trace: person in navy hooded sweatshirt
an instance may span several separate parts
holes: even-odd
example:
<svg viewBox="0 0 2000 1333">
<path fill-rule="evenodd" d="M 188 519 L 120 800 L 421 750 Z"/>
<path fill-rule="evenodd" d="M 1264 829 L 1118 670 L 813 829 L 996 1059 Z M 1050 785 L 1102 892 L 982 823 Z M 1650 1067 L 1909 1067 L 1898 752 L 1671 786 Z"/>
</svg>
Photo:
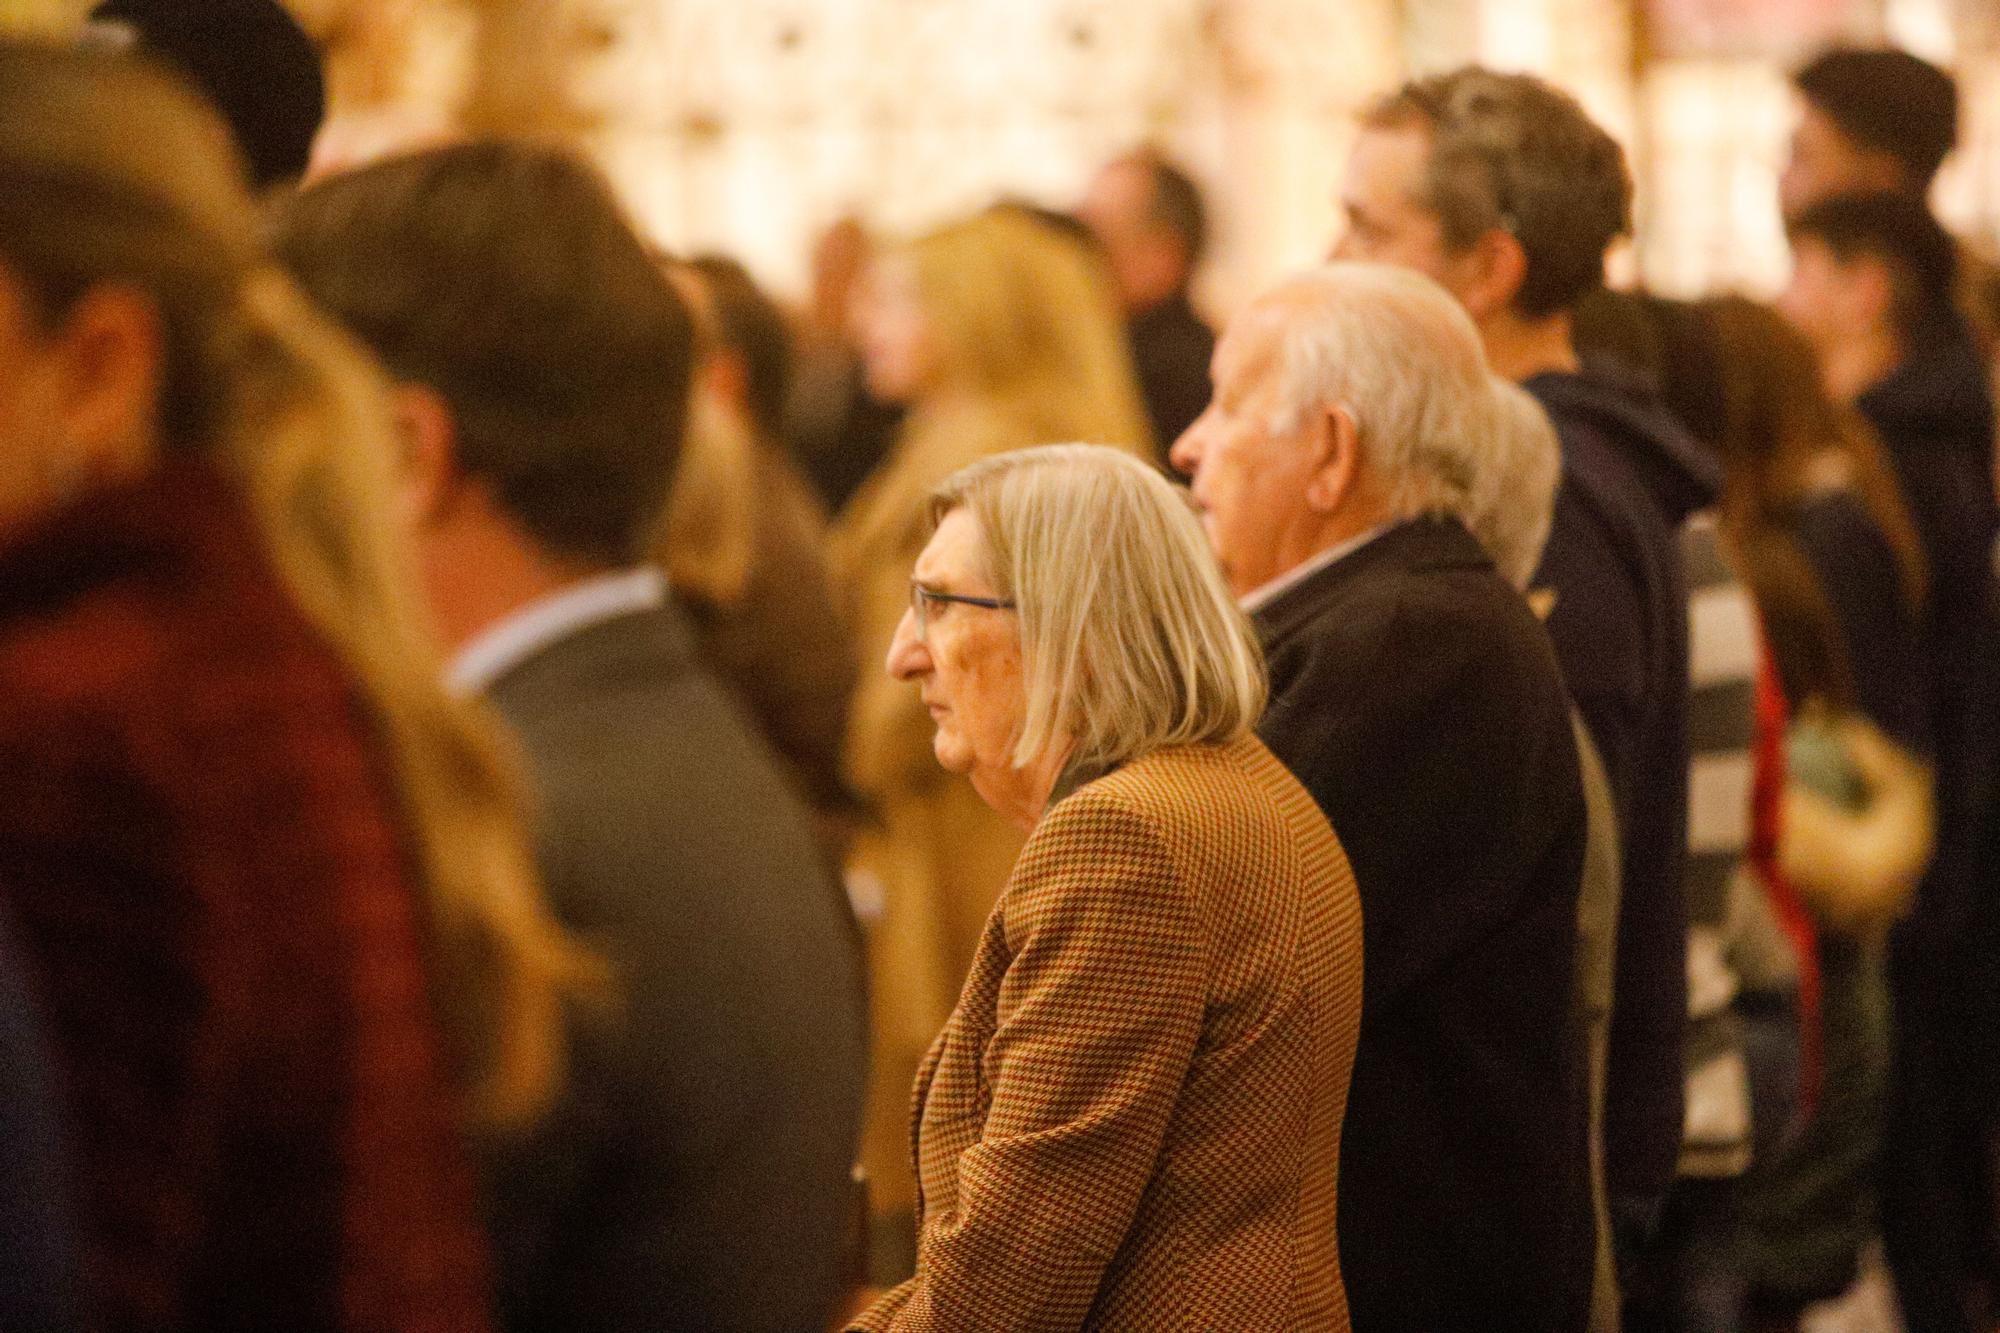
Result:
<svg viewBox="0 0 2000 1333">
<path fill-rule="evenodd" d="M 1622 1261 L 1650 1230 L 1675 1169 L 1683 1121 L 1682 1052 L 1686 1019 L 1684 862 L 1689 751 L 1687 605 L 1676 534 L 1686 516 L 1713 503 L 1720 481 L 1718 465 L 1660 405 L 1634 386 L 1581 366 L 1572 339 L 1573 308 L 1603 285 L 1605 251 L 1629 227 L 1632 184 L 1621 149 L 1570 97 L 1534 78 L 1471 67 L 1406 84 L 1365 114 L 1341 192 L 1347 227 L 1335 254 L 1415 267 L 1442 283 L 1475 318 L 1495 372 L 1521 383 L 1547 411 L 1561 439 L 1563 470 L 1550 539 L 1533 587 L 1568 687 L 1606 764 L 1621 821 L 1623 881 L 1604 1117 L 1607 1188 Z"/>
</svg>

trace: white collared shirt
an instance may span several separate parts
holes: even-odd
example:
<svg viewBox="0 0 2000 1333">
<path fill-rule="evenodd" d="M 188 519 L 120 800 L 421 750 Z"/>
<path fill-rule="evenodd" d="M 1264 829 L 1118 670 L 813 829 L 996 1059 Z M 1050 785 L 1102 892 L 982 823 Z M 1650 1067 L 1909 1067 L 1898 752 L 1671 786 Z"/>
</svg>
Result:
<svg viewBox="0 0 2000 1333">
<path fill-rule="evenodd" d="M 503 675 L 550 644 L 593 625 L 631 613 L 658 608 L 667 602 L 667 587 L 661 571 L 649 566 L 595 575 L 528 604 L 482 631 L 453 657 L 447 671 L 447 684 L 452 691 L 465 696 L 486 690 Z"/>
<path fill-rule="evenodd" d="M 1247 614 L 1256 612 L 1293 587 L 1357 551 L 1395 525 L 1382 524 L 1318 553 L 1241 597 L 1238 603 Z"/>
</svg>

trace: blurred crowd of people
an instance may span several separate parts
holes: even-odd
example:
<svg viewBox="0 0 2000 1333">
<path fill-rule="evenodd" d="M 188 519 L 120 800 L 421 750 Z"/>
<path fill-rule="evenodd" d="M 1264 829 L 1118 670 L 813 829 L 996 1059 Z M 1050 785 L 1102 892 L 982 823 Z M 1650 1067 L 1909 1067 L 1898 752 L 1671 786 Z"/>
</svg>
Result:
<svg viewBox="0 0 2000 1333">
<path fill-rule="evenodd" d="M 1633 223 L 1625 153 L 1568 95 L 1533 77 L 1471 67 L 1412 81 L 1371 106 L 1327 183 L 1345 218 L 1328 257 L 1210 326 L 1189 296 L 1210 225 L 1195 181 L 1151 147 L 1107 163 L 1071 214 L 1008 199 L 913 238 L 830 228 L 803 308 L 784 309 L 730 256 L 666 254 L 639 237 L 598 172 L 563 148 L 493 139 L 438 144 L 302 181 L 322 107 L 316 55 L 274 5 L 106 2 L 77 44 L 0 40 L 0 1122 L 0 1327 L 525 1330 L 1784 1330 L 1851 1287 L 1878 1242 L 1910 1333 L 2000 1328 L 2000 612 L 1996 591 L 1996 273 L 1926 203 L 1958 128 L 1950 76 L 1897 50 L 1832 49 L 1796 72 L 1800 119 L 1779 189 L 1795 267 L 1776 303 L 1608 290 L 1604 258 Z"/>
</svg>

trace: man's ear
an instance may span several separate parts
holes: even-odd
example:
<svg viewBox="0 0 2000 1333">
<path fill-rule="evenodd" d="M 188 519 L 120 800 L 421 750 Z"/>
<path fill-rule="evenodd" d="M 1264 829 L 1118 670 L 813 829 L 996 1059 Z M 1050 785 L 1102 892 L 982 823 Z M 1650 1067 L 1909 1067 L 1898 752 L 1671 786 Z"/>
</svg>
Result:
<svg viewBox="0 0 2000 1333">
<path fill-rule="evenodd" d="M 392 396 L 402 447 L 399 503 L 405 524 L 413 530 L 434 526 L 450 514 L 464 480 L 458 457 L 458 434 L 451 408 L 441 395 L 426 385 L 397 384 Z"/>
<path fill-rule="evenodd" d="M 1461 254 L 1453 258 L 1451 288 L 1477 324 L 1511 305 L 1525 282 L 1528 262 L 1524 249 L 1518 239 L 1505 230 L 1493 228 L 1482 234 Z"/>
<path fill-rule="evenodd" d="M 1343 404 L 1325 406 L 1315 428 L 1314 447 L 1320 451 L 1316 466 L 1307 481 L 1305 498 L 1316 513 L 1329 514 L 1338 510 L 1354 490 L 1360 474 L 1361 466 L 1358 425 L 1351 410 Z"/>
<path fill-rule="evenodd" d="M 101 284 L 87 291 L 65 315 L 54 337 L 54 407 L 63 437 L 77 456 L 78 466 L 90 475 L 129 476 L 148 465 L 157 444 L 157 416 L 164 355 L 164 338 L 154 300 L 140 290 L 120 284 Z"/>
</svg>

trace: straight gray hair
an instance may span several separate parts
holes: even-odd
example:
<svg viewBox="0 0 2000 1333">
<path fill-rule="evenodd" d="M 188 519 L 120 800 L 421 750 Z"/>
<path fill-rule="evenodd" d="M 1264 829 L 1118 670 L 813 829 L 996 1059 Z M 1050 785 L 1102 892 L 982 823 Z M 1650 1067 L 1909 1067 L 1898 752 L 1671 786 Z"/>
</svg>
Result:
<svg viewBox="0 0 2000 1333">
<path fill-rule="evenodd" d="M 1560 445 L 1554 427 L 1539 403 L 1527 390 L 1498 376 L 1490 379 L 1492 422 L 1488 429 L 1492 441 L 1474 475 L 1471 493 L 1459 517 L 1493 560 L 1499 573 L 1519 590 L 1526 591 L 1540 562 L 1550 531 L 1561 469 Z"/>
<path fill-rule="evenodd" d="M 1129 453 L 1099 445 L 1063 444 L 1011 451 L 961 469 L 933 492 L 928 513 L 933 524 L 960 507 L 971 513 L 983 537 L 988 577 L 999 595 L 1018 603 L 1026 695 L 1025 719 L 1013 755 L 1022 767 L 1064 739 L 1073 741 L 1072 769 L 1105 769 L 1132 761 L 1161 746 L 1229 741 L 1247 732 L 1263 713 L 1267 685 L 1262 654 L 1249 621 L 1229 591 L 1185 492 Z"/>
</svg>

